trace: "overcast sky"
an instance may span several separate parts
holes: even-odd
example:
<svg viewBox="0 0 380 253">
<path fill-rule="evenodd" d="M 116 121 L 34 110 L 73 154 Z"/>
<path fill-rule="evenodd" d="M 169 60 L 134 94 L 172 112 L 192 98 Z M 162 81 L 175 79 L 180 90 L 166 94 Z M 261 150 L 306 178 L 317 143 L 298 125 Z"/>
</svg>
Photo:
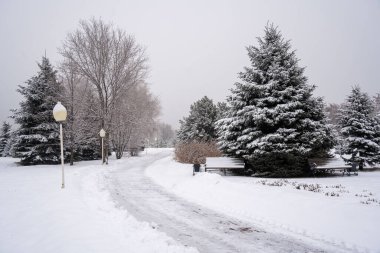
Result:
<svg viewBox="0 0 380 253">
<path fill-rule="evenodd" d="M 57 64 L 61 58 L 57 51 L 68 33 L 78 27 L 79 20 L 100 17 L 106 22 L 110 22 L 134 36 L 139 43 L 146 47 L 150 68 L 149 83 L 154 94 L 160 98 L 162 107 L 162 120 L 177 127 L 179 119 L 188 114 L 190 105 L 195 101 L 206 95 L 216 101 L 223 101 L 237 80 L 237 74 L 249 63 L 245 46 L 258 44 L 256 37 L 263 35 L 263 30 L 268 20 L 279 27 L 286 39 L 290 39 L 302 66 L 306 66 L 306 73 L 310 83 L 317 86 L 316 95 L 325 97 L 326 102 L 342 102 L 352 86 L 358 84 L 371 95 L 380 92 L 380 1 L 266 1 L 207 1 L 203 0 L 175 1 L 100 1 L 89 0 L 51 1 L 34 1 L 0 0 L 0 101 L 0 121 L 6 120 L 10 113 L 10 108 L 17 108 L 22 97 L 16 92 L 17 87 L 35 74 L 38 69 L 36 62 L 40 61 L 45 49 L 53 64 Z"/>
</svg>

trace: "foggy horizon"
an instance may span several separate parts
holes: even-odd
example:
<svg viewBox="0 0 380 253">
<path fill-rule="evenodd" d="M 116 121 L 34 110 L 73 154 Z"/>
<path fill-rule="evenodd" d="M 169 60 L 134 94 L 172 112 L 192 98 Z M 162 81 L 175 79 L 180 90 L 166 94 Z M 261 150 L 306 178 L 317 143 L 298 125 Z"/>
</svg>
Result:
<svg viewBox="0 0 380 253">
<path fill-rule="evenodd" d="M 37 74 L 38 68 L 37 64 L 45 53 L 55 68 L 61 59 L 58 50 L 68 33 L 78 29 L 79 21 L 93 18 L 100 18 L 106 23 L 111 23 L 115 26 L 134 36 L 137 42 L 145 47 L 150 71 L 148 80 L 151 90 L 160 100 L 162 108 L 161 120 L 177 128 L 179 120 L 188 115 L 190 105 L 203 96 L 207 96 L 217 102 L 224 101 L 235 82 L 239 81 L 237 73 L 250 64 L 246 49 L 248 45 L 258 46 L 257 37 L 264 36 L 264 27 L 269 22 L 277 26 L 286 40 L 290 40 L 301 67 L 306 67 L 305 74 L 311 84 L 317 85 L 313 95 L 324 97 L 326 103 L 342 103 L 349 93 L 352 86 L 358 85 L 372 97 L 379 92 L 380 40 L 380 1 L 322 1 L 314 2 L 292 1 L 212 1 L 208 2 L 196 1 L 166 1 L 162 2 L 146 1 L 129 2 L 113 1 L 108 2 L 92 1 L 44 2 L 0 1 L 0 31 L 3 37 L 0 49 L 0 82 L 2 89 L 1 95 L 0 120 L 11 121 L 7 117 L 11 115 L 10 109 L 16 109 L 22 98 L 17 92 L 18 85 L 23 85 L 28 79 Z"/>
</svg>

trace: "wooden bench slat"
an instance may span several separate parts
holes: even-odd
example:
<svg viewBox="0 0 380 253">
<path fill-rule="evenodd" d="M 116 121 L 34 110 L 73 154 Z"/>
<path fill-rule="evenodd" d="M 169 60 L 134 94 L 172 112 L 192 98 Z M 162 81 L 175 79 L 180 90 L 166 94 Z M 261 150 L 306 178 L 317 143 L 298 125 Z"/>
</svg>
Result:
<svg viewBox="0 0 380 253">
<path fill-rule="evenodd" d="M 225 168 L 226 169 L 241 168 L 244 168 L 244 165 L 236 165 L 222 166 L 214 165 L 216 166 L 211 166 L 207 165 L 207 169 L 214 168 L 221 169 Z"/>
<path fill-rule="evenodd" d="M 205 171 L 207 171 L 207 169 L 212 170 L 223 170 L 225 175 L 226 175 L 226 169 L 243 169 L 245 168 L 245 164 L 243 160 L 238 158 L 222 157 L 206 157 Z"/>
<path fill-rule="evenodd" d="M 316 171 L 320 171 L 332 173 L 338 171 L 343 172 L 343 175 L 347 173 L 349 176 L 352 171 L 355 175 L 358 175 L 356 165 L 349 165 L 345 164 L 343 160 L 338 158 L 329 158 L 323 159 L 319 158 L 321 159 L 309 159 L 310 168 L 314 174 Z"/>
</svg>

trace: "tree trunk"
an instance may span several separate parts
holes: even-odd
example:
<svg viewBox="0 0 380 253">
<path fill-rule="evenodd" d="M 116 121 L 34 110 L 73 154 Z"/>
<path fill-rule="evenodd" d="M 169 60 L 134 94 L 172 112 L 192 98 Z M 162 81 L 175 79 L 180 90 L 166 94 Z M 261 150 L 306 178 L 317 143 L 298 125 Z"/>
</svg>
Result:
<svg viewBox="0 0 380 253">
<path fill-rule="evenodd" d="M 108 166 L 108 160 L 109 144 L 109 134 L 107 131 L 105 139 L 105 147 L 104 154 L 105 152 L 104 156 L 105 162 Z"/>
<path fill-rule="evenodd" d="M 70 154 L 70 166 L 73 166 L 74 156 L 74 148 L 72 144 Z"/>
<path fill-rule="evenodd" d="M 117 159 L 121 159 L 123 155 L 123 152 L 119 147 L 116 152 L 116 157 Z"/>
</svg>

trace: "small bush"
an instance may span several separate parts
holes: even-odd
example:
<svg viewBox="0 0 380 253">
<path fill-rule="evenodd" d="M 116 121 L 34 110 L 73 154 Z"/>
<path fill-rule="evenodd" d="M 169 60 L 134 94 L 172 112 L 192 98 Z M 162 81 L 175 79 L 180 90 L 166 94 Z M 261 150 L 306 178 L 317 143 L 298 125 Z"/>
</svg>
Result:
<svg viewBox="0 0 380 253">
<path fill-rule="evenodd" d="M 187 143 L 178 143 L 175 147 L 175 159 L 179 162 L 183 163 L 198 164 L 205 164 L 205 157 L 218 157 L 222 156 L 222 154 L 217 147 L 216 142 L 200 142 L 194 141 Z"/>
</svg>

